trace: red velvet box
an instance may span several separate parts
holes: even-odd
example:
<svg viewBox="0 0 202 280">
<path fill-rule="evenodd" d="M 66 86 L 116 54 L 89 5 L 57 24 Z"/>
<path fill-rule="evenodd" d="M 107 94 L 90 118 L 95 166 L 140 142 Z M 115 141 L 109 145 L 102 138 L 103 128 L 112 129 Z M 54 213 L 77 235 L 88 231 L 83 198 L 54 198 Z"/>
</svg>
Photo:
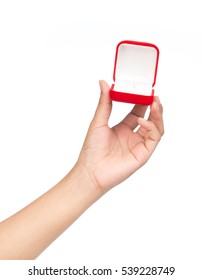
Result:
<svg viewBox="0 0 202 280">
<path fill-rule="evenodd" d="M 154 87 L 156 80 L 158 64 L 159 55 L 159 51 L 158 47 L 152 44 L 148 43 L 132 41 L 122 41 L 117 45 L 115 59 L 113 78 L 114 82 L 110 90 L 110 96 L 112 100 L 123 102 L 131 103 L 135 104 L 148 105 L 152 104 L 154 97 Z"/>
</svg>

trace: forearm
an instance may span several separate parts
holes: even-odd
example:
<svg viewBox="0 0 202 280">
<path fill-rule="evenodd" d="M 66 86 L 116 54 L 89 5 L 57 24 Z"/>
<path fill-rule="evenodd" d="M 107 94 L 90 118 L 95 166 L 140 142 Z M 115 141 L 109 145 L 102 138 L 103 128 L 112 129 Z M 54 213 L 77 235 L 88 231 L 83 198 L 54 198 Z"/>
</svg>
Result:
<svg viewBox="0 0 202 280">
<path fill-rule="evenodd" d="M 111 128 L 109 127 L 108 123 L 112 107 L 112 102 L 109 95 L 110 88 L 104 81 L 100 82 L 101 90 L 101 95 L 95 115 L 90 126 L 77 163 L 67 176 L 53 188 L 38 199 L 17 213 L 0 224 L 0 259 L 34 259 L 67 228 L 92 204 L 104 193 L 127 178 L 139 169 L 150 157 L 156 147 L 164 132 L 163 120 L 162 115 L 163 109 L 159 99 L 156 96 L 153 103 L 150 108 L 150 113 L 147 120 L 143 119 L 146 110 L 145 106 L 136 105 L 133 109 L 119 124 Z M 135 132 L 134 130 L 139 126 Z"/>
<path fill-rule="evenodd" d="M 102 195 L 99 189 L 96 188 L 86 169 L 76 165 L 64 179 L 46 193 L 26 207 L 0 224 L 0 259 L 34 259 L 62 233 L 91 205 Z"/>
</svg>

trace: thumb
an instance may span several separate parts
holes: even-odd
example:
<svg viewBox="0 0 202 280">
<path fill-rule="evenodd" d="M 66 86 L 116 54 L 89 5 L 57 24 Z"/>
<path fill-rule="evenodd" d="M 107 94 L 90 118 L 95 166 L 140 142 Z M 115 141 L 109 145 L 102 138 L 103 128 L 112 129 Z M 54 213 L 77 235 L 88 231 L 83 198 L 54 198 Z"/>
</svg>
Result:
<svg viewBox="0 0 202 280">
<path fill-rule="evenodd" d="M 93 119 L 93 125 L 98 126 L 100 126 L 107 125 L 111 113 L 112 107 L 112 102 L 109 95 L 110 88 L 108 84 L 105 81 L 101 80 L 100 82 L 99 80 L 100 90 L 101 90 L 99 102 Z"/>
</svg>

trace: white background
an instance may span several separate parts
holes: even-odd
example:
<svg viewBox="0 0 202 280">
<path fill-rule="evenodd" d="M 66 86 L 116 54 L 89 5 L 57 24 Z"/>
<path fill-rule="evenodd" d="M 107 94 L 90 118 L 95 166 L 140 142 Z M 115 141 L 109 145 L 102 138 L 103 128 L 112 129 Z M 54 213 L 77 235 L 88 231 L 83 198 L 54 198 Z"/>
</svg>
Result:
<svg viewBox="0 0 202 280">
<path fill-rule="evenodd" d="M 160 48 L 160 57 L 156 88 L 156 93 L 160 98 L 164 107 L 165 135 L 151 159 L 145 166 L 130 178 L 114 189 L 89 209 L 56 241 L 35 262 L 0 262 L 0 273 L 9 279 L 10 267 L 21 267 L 20 279 L 27 279 L 24 266 L 39 265 L 49 266 L 86 265 L 98 267 L 145 266 L 176 266 L 176 276 L 171 279 L 201 279 L 201 259 L 202 241 L 201 218 L 202 214 L 201 193 L 201 121 L 201 102 L 202 88 L 201 84 L 202 64 L 202 22 L 200 1 L 169 1 L 151 0 L 97 1 L 93 0 L 61 1 L 42 0 L 28 1 L 10 1 L 2 0 L 0 4 L 0 220 L 3 220 L 26 205 L 53 186 L 70 170 L 77 158 L 87 129 L 95 110 L 99 96 L 98 79 L 104 79 L 110 84 L 112 83 L 115 49 L 118 42 L 125 39 L 155 43 Z M 132 107 L 128 104 L 114 103 L 110 124 L 118 123 Z M 113 276 L 107 279 L 118 279 Z"/>
</svg>

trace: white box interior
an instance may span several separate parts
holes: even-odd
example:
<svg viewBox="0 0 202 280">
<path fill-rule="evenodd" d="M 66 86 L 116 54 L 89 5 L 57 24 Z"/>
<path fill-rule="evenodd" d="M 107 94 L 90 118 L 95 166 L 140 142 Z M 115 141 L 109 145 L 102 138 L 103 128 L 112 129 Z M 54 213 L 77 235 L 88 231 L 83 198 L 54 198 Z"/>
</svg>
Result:
<svg viewBox="0 0 202 280">
<path fill-rule="evenodd" d="M 137 45 L 124 43 L 119 46 L 118 50 L 115 73 L 115 82 L 114 89 L 115 91 L 145 95 L 151 95 L 155 74 L 157 55 L 157 50 L 153 47 L 149 46 Z"/>
</svg>

